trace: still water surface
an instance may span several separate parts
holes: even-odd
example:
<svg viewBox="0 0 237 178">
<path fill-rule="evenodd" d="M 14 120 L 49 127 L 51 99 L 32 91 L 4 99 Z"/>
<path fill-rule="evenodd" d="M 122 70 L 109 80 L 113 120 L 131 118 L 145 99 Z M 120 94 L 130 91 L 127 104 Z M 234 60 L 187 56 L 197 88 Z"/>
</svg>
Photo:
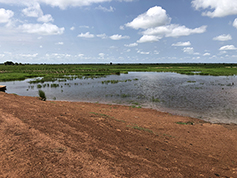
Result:
<svg viewBox="0 0 237 178">
<path fill-rule="evenodd" d="M 135 105 L 133 106 L 140 107 L 153 108 L 158 110 L 175 114 L 194 117 L 215 123 L 217 122 L 226 123 L 237 123 L 237 76 L 202 76 L 196 75 L 192 76 L 173 73 L 138 72 L 131 72 L 128 74 L 123 74 L 119 76 L 115 75 L 106 76 L 106 78 L 88 79 L 77 79 L 60 82 L 53 82 L 60 86 L 56 88 L 50 88 L 52 82 L 43 83 L 50 85 L 41 88 L 46 94 L 47 99 L 51 100 L 55 99 L 58 100 L 77 101 L 96 102 L 112 104 Z M 7 93 L 13 93 L 26 96 L 38 96 L 38 91 L 37 84 L 29 84 L 28 82 L 34 79 L 28 79 L 24 81 L 4 82 L 0 83 L 7 86 Z M 101 82 L 108 80 L 117 80 L 122 81 L 115 84 L 110 83 L 106 84 Z"/>
</svg>

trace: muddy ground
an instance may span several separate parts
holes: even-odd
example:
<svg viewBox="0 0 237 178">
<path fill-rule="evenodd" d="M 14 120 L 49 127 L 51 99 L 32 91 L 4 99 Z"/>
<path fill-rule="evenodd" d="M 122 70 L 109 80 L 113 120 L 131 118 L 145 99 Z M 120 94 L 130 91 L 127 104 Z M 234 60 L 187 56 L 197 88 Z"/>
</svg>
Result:
<svg viewBox="0 0 237 178">
<path fill-rule="evenodd" d="M 180 178 L 185 177 L 189 178 L 200 177 L 237 177 L 237 125 L 212 124 L 193 118 L 177 116 L 150 109 L 136 108 L 125 106 L 91 103 L 52 101 L 42 101 L 35 97 L 26 97 L 0 92 L 0 177 L 12 177 L 10 178 L 27 177 L 41 178 L 48 177 L 66 177 L 70 178 L 79 177 L 132 177 L 136 178 L 143 177 L 161 177 Z"/>
</svg>

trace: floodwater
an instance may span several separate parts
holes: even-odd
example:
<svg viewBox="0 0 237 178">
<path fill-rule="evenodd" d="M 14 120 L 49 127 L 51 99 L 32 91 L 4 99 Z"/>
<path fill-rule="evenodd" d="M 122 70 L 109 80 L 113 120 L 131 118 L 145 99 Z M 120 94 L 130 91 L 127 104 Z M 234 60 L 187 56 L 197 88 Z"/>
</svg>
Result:
<svg viewBox="0 0 237 178">
<path fill-rule="evenodd" d="M 127 74 L 105 76 L 105 78 L 87 79 L 77 79 L 58 82 L 47 82 L 43 84 L 41 90 L 44 91 L 48 100 L 57 100 L 78 101 L 95 102 L 111 104 L 115 104 L 130 105 L 138 107 L 152 108 L 162 111 L 185 116 L 189 116 L 201 119 L 215 123 L 233 123 L 237 124 L 237 76 L 216 76 L 184 75 L 173 73 L 140 72 L 130 72 Z M 7 93 L 13 93 L 26 96 L 38 96 L 38 91 L 37 84 L 29 84 L 28 82 L 34 79 L 28 79 L 24 81 L 1 82 L 1 85 L 7 85 Z M 119 80 L 120 82 L 114 84 L 103 82 L 109 80 Z M 59 84 L 57 88 L 50 87 L 52 84 Z"/>
</svg>

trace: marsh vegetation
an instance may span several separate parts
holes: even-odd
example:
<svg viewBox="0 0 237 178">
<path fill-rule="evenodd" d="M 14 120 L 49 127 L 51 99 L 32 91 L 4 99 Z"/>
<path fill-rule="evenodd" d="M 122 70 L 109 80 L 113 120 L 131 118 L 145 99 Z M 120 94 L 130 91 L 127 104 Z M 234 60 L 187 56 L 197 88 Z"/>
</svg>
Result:
<svg viewBox="0 0 237 178">
<path fill-rule="evenodd" d="M 126 74 L 129 72 L 173 72 L 181 74 L 192 75 L 203 75 L 222 76 L 226 76 L 237 75 L 237 64 L 117 64 L 113 65 L 99 64 L 74 64 L 46 65 L 42 64 L 36 65 L 25 64 L 19 65 L 6 65 L 0 64 L 0 81 L 4 81 L 23 80 L 27 78 L 40 77 L 42 78 L 32 82 L 40 83 L 39 82 L 43 83 L 49 81 L 55 81 L 58 79 L 63 80 L 67 79 L 80 78 L 95 78 L 108 75 L 115 75 Z"/>
</svg>

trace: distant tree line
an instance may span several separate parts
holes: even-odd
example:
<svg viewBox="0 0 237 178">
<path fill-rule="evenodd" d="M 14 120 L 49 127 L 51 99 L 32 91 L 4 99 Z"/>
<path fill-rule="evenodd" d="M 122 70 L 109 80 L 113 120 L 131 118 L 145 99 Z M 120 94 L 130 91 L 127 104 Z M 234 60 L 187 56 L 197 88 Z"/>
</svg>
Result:
<svg viewBox="0 0 237 178">
<path fill-rule="evenodd" d="M 4 61 L 4 65 L 22 65 L 22 63 L 16 63 L 18 62 L 15 63 L 11 61 L 6 61 L 5 63 Z"/>
</svg>

